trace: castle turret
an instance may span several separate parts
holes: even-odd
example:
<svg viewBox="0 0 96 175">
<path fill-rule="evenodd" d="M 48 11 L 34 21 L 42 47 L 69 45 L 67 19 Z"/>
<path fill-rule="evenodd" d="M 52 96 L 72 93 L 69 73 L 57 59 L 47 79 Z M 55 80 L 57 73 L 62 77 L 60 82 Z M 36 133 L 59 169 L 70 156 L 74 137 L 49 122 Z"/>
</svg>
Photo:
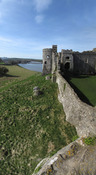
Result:
<svg viewBox="0 0 96 175">
<path fill-rule="evenodd" d="M 51 73 L 52 69 L 52 48 L 47 48 L 49 49 L 43 49 L 43 74 L 47 74 Z"/>
</svg>

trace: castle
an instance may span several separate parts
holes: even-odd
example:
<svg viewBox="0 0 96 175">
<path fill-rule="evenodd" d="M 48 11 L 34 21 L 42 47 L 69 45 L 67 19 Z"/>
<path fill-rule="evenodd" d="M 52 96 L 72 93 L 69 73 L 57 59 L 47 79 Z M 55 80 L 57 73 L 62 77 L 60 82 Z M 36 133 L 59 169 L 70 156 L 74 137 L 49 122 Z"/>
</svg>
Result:
<svg viewBox="0 0 96 175">
<path fill-rule="evenodd" d="M 96 163 L 94 163 L 96 159 L 96 144 L 92 145 L 88 143 L 88 147 L 86 146 L 85 141 L 86 137 L 89 137 L 86 139 L 90 139 L 90 137 L 94 137 L 92 139 L 96 137 L 96 106 L 94 107 L 91 106 L 81 101 L 69 83 L 62 74 L 65 73 L 70 75 L 69 71 L 73 74 L 96 74 L 96 53 L 92 51 L 82 52 L 83 53 L 75 52 L 71 51 L 73 50 L 63 50 L 59 53 L 57 53 L 57 46 L 53 44 L 52 48 L 47 49 L 43 49 L 43 74 L 48 74 L 56 72 L 53 76 L 54 78 L 56 75 L 56 82 L 58 85 L 58 99 L 59 101 L 62 105 L 66 116 L 66 120 L 70 123 L 75 126 L 79 138 L 65 147 L 64 147 L 60 150 L 54 155 L 50 158 L 48 157 L 43 159 L 36 167 L 34 173 L 38 168 L 39 167 L 43 167 L 37 172 L 32 174 L 35 175 L 40 175 L 47 174 L 45 175 L 52 173 L 50 174 L 60 175 L 58 174 L 65 175 L 82 174 L 82 175 L 90 173 L 96 175 Z M 63 118 L 62 120 L 62 126 L 63 124 Z M 91 153 L 90 149 L 92 149 Z"/>
<path fill-rule="evenodd" d="M 62 49 L 61 52 L 58 53 L 57 50 L 57 45 L 53 45 L 52 48 L 49 48 L 43 49 L 43 74 L 47 74 L 54 73 L 57 69 L 57 71 L 66 72 L 71 72 L 73 74 L 95 74 L 96 72 L 96 52 L 91 51 L 81 52 L 83 53 L 77 52 L 75 52 L 71 50 L 66 50 Z"/>
</svg>

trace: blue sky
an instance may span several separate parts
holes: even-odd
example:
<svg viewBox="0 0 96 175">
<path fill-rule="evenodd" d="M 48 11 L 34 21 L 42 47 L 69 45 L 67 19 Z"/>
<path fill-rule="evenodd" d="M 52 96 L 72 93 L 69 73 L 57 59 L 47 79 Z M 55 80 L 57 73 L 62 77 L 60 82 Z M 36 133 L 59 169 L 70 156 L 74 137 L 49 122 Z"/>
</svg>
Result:
<svg viewBox="0 0 96 175">
<path fill-rule="evenodd" d="M 61 49 L 72 49 L 76 51 L 92 50 L 96 45 L 96 0 L 0 0 L 0 56 L 14 57 L 31 58 L 42 58 L 42 48 L 50 48 L 54 44 L 58 44 L 58 51 L 61 51 Z"/>
</svg>

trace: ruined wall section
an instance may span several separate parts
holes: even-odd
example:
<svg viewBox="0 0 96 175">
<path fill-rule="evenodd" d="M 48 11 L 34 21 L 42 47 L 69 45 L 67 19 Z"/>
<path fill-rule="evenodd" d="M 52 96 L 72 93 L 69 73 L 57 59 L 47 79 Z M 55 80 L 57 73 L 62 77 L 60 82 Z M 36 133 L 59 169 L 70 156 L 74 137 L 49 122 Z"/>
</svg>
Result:
<svg viewBox="0 0 96 175">
<path fill-rule="evenodd" d="M 53 45 L 52 48 L 52 74 L 56 71 L 57 67 L 57 45 Z"/>
<path fill-rule="evenodd" d="M 64 71 L 68 71 L 73 72 L 74 65 L 73 60 L 73 54 L 72 50 L 66 50 L 62 49 L 61 54 L 61 70 Z"/>
<path fill-rule="evenodd" d="M 77 95 L 65 79 L 57 72 L 57 80 L 56 80 L 58 85 L 59 91 L 58 98 L 61 103 L 62 103 L 64 111 L 66 115 L 66 120 L 70 123 L 75 126 L 76 129 L 79 136 L 81 137 L 85 137 L 90 135 L 91 136 L 96 135 L 96 107 L 93 107 L 88 105 L 81 101 Z"/>
<path fill-rule="evenodd" d="M 60 72 L 61 66 L 61 52 L 59 52 L 57 56 L 57 71 Z"/>
<path fill-rule="evenodd" d="M 52 49 L 50 48 L 48 49 L 43 49 L 43 74 L 45 75 L 46 74 L 50 74 L 52 70 Z"/>
<path fill-rule="evenodd" d="M 83 74 L 92 74 L 96 73 L 96 53 L 94 52 L 85 52 L 81 53 L 75 53 L 73 54 L 74 60 L 74 73 Z"/>
</svg>

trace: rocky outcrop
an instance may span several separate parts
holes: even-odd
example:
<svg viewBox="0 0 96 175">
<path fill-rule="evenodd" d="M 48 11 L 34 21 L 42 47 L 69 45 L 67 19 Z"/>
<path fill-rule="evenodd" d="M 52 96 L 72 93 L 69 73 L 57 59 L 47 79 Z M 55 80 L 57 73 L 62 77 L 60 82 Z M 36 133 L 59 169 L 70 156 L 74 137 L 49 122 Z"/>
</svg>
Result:
<svg viewBox="0 0 96 175">
<path fill-rule="evenodd" d="M 66 115 L 66 120 L 70 123 L 75 126 L 76 130 L 77 130 L 78 136 L 83 137 L 96 135 L 96 107 L 93 107 L 88 105 L 81 101 L 77 95 L 65 79 L 58 73 L 57 74 L 57 81 L 56 79 L 58 86 L 59 91 L 58 98 L 61 103 L 62 103 L 64 111 Z"/>
<path fill-rule="evenodd" d="M 82 138 L 73 142 L 56 153 L 53 157 L 42 160 L 36 168 L 33 174 L 34 175 L 82 175 L 80 174 L 85 175 L 89 174 L 92 175 L 96 175 L 96 166 L 95 162 L 96 158 L 96 145 L 94 146 L 87 146 L 83 144 L 83 142 Z"/>
</svg>

